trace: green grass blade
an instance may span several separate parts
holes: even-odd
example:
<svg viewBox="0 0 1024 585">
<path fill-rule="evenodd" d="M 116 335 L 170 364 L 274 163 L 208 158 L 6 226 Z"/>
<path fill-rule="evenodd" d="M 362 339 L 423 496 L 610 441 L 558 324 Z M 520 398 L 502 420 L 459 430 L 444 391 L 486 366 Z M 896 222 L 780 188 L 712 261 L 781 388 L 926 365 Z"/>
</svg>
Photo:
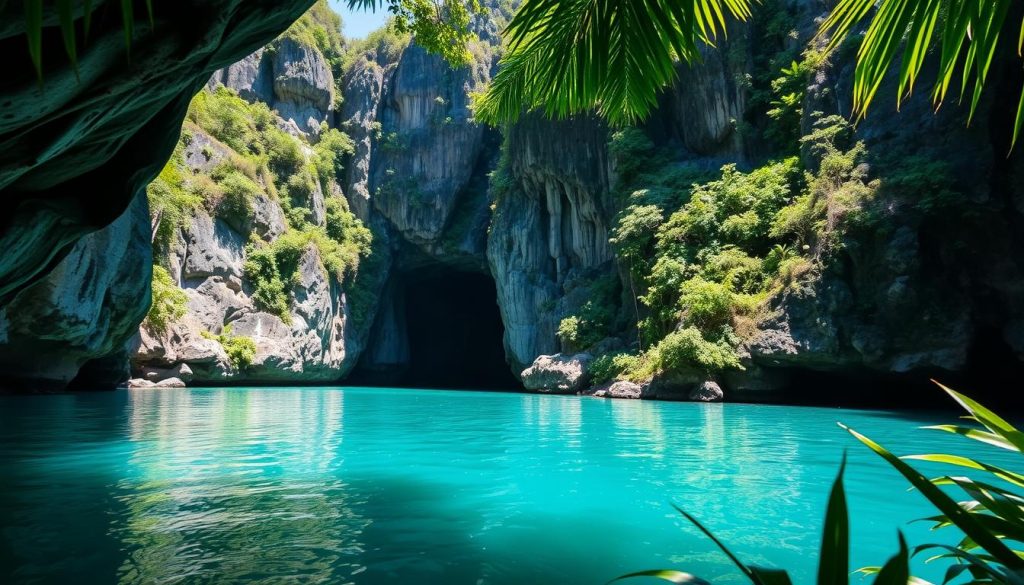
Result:
<svg viewBox="0 0 1024 585">
<path fill-rule="evenodd" d="M 43 0 L 24 0 L 26 32 L 29 48 L 29 52 L 32 63 L 36 71 L 37 77 L 40 83 L 42 83 L 42 18 Z"/>
<path fill-rule="evenodd" d="M 130 52 L 134 31 L 134 17 L 133 0 L 120 0 L 126 50 L 126 54 L 130 57 Z"/>
<path fill-rule="evenodd" d="M 899 546 L 899 552 L 887 561 L 879 571 L 874 582 L 875 585 L 905 585 L 910 581 L 909 566 L 909 552 L 905 539 L 902 534 L 902 532 L 898 532 Z"/>
<path fill-rule="evenodd" d="M 1014 130 L 1011 145 L 1011 149 L 1013 148 L 1019 139 L 1021 130 L 1024 125 L 1024 88 L 1022 88 L 1021 94 L 1019 99 L 1015 122 Z M 1024 33 L 1024 28 L 1022 28 L 1022 33 Z"/>
<path fill-rule="evenodd" d="M 759 583 L 759 581 L 749 567 L 740 561 L 728 548 L 694 517 L 674 504 L 673 505 L 674 508 L 691 522 L 718 546 L 726 555 L 749 579 L 755 583 Z"/>
<path fill-rule="evenodd" d="M 898 471 L 952 522 L 990 554 L 1010 568 L 1024 570 L 1024 562 L 999 540 L 988 532 L 971 517 L 970 513 L 963 509 L 939 488 L 899 458 L 867 437 L 844 425 L 841 425 L 857 439 L 879 455 Z"/>
<path fill-rule="evenodd" d="M 83 5 L 83 43 L 87 42 L 92 20 L 92 0 L 84 0 Z"/>
<path fill-rule="evenodd" d="M 622 580 L 641 577 L 649 577 L 659 579 L 680 585 L 690 584 L 693 585 L 710 585 L 710 583 L 700 578 L 688 573 L 672 570 L 648 570 L 625 574 L 608 582 L 611 583 Z"/>
<path fill-rule="evenodd" d="M 756 578 L 754 582 L 760 585 L 792 585 L 792 582 L 787 572 L 783 570 L 766 568 L 754 566 L 750 566 L 749 569 Z"/>
<path fill-rule="evenodd" d="M 836 585 L 849 582 L 849 525 L 848 510 L 843 482 L 846 463 L 846 456 L 844 452 L 840 468 L 832 487 L 827 506 L 819 563 L 818 580 L 819 585 Z"/>
<path fill-rule="evenodd" d="M 939 387 L 952 397 L 980 423 L 993 433 L 997 434 L 1014 447 L 1015 450 L 1024 452 L 1024 435 L 1009 423 L 979 403 L 941 384 L 937 383 Z"/>
<path fill-rule="evenodd" d="M 902 456 L 901 459 L 908 460 L 916 460 L 942 463 L 956 466 L 985 471 L 990 473 L 1008 482 L 1020 487 L 1024 487 L 1024 475 L 966 457 L 943 454 L 921 454 L 917 455 Z"/>
<path fill-rule="evenodd" d="M 982 442 L 1008 450 L 1016 450 L 1014 446 L 1002 438 L 998 435 L 975 428 L 958 425 L 950 425 L 946 424 L 921 427 L 922 429 L 942 431 L 960 435 L 970 439 Z"/>
<path fill-rule="evenodd" d="M 75 33 L 74 8 L 74 0 L 57 0 L 57 10 L 65 49 L 77 78 L 78 74 L 78 68 L 77 51 Z"/>
</svg>

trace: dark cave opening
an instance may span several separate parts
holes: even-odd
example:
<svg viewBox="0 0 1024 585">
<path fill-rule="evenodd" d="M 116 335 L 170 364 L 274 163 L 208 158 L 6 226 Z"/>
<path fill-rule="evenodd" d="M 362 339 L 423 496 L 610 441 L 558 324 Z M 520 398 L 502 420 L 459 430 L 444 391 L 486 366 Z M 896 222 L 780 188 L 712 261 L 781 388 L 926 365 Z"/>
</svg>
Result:
<svg viewBox="0 0 1024 585">
<path fill-rule="evenodd" d="M 405 319 L 408 337 L 409 363 L 399 381 L 399 385 L 411 387 L 495 390 L 521 388 L 506 362 L 503 344 L 504 329 L 497 303 L 497 292 L 493 280 L 487 275 L 472 272 L 438 269 L 419 270 L 404 277 Z"/>
<path fill-rule="evenodd" d="M 954 401 L 940 390 L 932 380 L 965 394 L 998 411 L 1020 415 L 1024 414 L 1024 398 L 1020 391 L 1024 373 L 1024 363 L 1003 337 L 1001 332 L 993 327 L 979 327 L 967 352 L 966 361 L 962 370 L 952 371 L 934 368 L 903 373 L 839 372 L 824 372 L 798 369 L 790 372 L 791 383 L 787 391 L 773 397 L 772 402 L 828 406 L 897 409 L 961 411 Z"/>
<path fill-rule="evenodd" d="M 462 270 L 433 263 L 397 273 L 384 294 L 391 308 L 379 314 L 370 346 L 349 381 L 356 384 L 395 386 L 399 387 L 477 390 L 521 390 L 521 385 L 506 362 L 503 342 L 504 328 L 497 303 L 497 291 L 493 280 L 485 273 L 475 270 Z"/>
</svg>

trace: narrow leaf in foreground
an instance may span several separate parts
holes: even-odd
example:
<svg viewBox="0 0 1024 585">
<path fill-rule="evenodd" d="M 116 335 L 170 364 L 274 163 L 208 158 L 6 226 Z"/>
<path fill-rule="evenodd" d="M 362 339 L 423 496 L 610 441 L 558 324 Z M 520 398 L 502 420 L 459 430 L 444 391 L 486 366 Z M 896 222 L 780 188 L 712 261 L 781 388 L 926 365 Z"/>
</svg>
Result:
<svg viewBox="0 0 1024 585">
<path fill-rule="evenodd" d="M 670 570 L 646 570 L 627 574 L 616 578 L 609 582 L 610 583 L 631 578 L 644 577 L 649 577 L 656 578 L 681 585 L 685 584 L 700 585 L 710 585 L 710 583 L 691 574 L 680 571 Z"/>
<path fill-rule="evenodd" d="M 844 452 L 839 472 L 833 484 L 827 506 L 819 563 L 818 584 L 840 584 L 849 582 L 849 524 L 847 503 L 843 484 L 843 480 L 846 463 L 846 456 Z"/>
</svg>

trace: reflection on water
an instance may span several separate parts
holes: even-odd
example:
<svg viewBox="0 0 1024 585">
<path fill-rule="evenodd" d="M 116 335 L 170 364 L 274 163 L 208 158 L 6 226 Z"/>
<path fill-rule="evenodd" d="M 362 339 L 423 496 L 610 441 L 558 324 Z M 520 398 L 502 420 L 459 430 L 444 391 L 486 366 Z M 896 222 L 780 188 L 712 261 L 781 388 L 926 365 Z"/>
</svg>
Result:
<svg viewBox="0 0 1024 585">
<path fill-rule="evenodd" d="M 812 580 L 824 501 L 843 449 L 851 448 L 848 488 L 854 513 L 855 566 L 879 563 L 894 549 L 896 527 L 929 511 L 892 471 L 856 445 L 833 424 L 840 418 L 903 452 L 948 448 L 970 456 L 973 446 L 915 431 L 905 419 L 868 412 L 733 405 L 676 404 L 550 396 L 379 389 L 147 389 L 105 394 L 0 399 L 0 582 L 81 583 L 432 583 L 481 585 L 602 583 L 626 571 L 663 566 L 682 567 L 722 583 L 744 582 L 718 551 L 671 510 L 672 501 L 697 515 L 750 562 L 790 567 L 799 583 Z"/>
</svg>

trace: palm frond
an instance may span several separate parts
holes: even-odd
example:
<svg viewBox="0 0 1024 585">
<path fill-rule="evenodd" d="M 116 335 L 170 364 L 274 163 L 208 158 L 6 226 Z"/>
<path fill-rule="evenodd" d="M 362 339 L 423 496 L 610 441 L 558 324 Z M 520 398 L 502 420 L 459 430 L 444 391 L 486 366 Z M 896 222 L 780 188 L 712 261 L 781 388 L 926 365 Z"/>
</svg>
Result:
<svg viewBox="0 0 1024 585">
<path fill-rule="evenodd" d="M 540 109 L 550 117 L 563 118 L 579 113 L 596 110 L 613 124 L 625 124 L 642 118 L 656 106 L 658 92 L 676 79 L 676 60 L 700 61 L 702 45 L 711 45 L 725 29 L 730 19 L 744 20 L 750 17 L 751 0 L 642 0 L 529 0 L 520 7 L 504 32 L 509 47 L 487 92 L 476 97 L 474 109 L 476 119 L 493 124 L 512 121 L 524 111 Z"/>
<path fill-rule="evenodd" d="M 925 59 L 933 45 L 938 45 L 938 71 L 931 94 L 935 107 L 939 107 L 948 97 L 956 70 L 960 72 L 960 100 L 970 91 L 968 122 L 975 115 L 1013 0 L 881 0 L 871 18 L 858 49 L 853 88 L 853 114 L 860 119 L 865 115 L 892 64 L 898 60 L 900 67 L 897 88 L 897 104 L 912 93 L 915 83 L 922 73 Z M 869 18 L 875 0 L 841 0 L 821 26 L 819 36 L 831 35 L 827 45 L 828 50 L 835 49 L 851 34 L 858 24 Z M 1018 140 L 1024 120 L 1024 89 L 1022 89 L 1011 144 Z M 1018 55 L 1024 43 L 1024 24 L 1018 36 Z"/>
</svg>

